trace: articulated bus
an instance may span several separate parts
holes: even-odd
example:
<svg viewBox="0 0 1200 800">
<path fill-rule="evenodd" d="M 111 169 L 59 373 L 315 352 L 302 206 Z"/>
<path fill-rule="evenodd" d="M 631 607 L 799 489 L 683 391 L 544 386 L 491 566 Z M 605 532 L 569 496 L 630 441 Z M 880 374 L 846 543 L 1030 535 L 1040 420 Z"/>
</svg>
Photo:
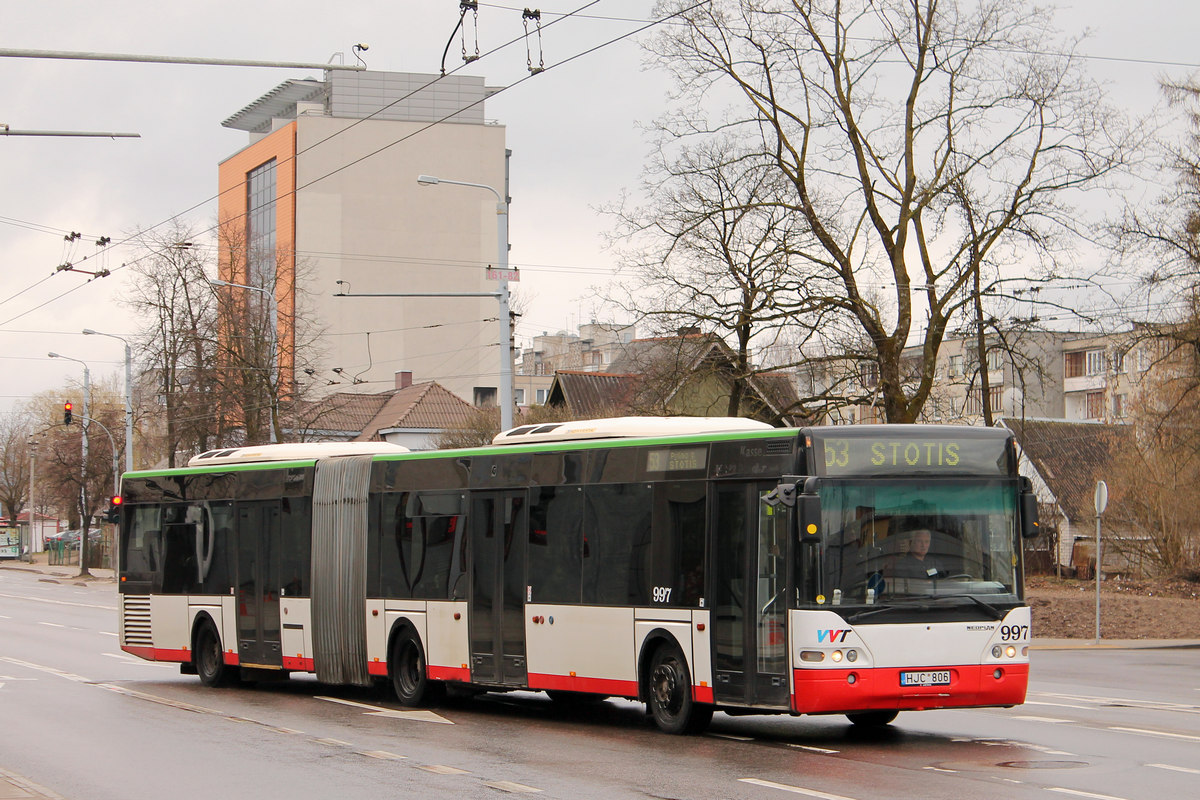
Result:
<svg viewBox="0 0 1200 800">
<path fill-rule="evenodd" d="M 1012 434 L 998 428 L 884 425 L 779 429 L 740 419 L 630 418 L 519 427 L 499 434 L 491 447 L 415 453 L 387 444 L 288 444 L 214 451 L 195 457 L 186 468 L 130 473 L 124 477 L 119 567 L 121 648 L 144 659 L 176 662 L 207 685 L 311 673 L 321 682 L 360 685 L 390 681 L 402 706 L 429 705 L 445 692 L 544 691 L 560 701 L 619 696 L 644 702 L 659 727 L 671 733 L 698 732 L 718 709 L 731 714 L 844 714 L 856 725 L 886 725 L 902 710 L 1020 705 L 1027 689 L 1031 613 L 1023 600 L 1021 538 L 1036 532 L 1037 507 L 1027 481 L 1019 478 Z"/>
</svg>

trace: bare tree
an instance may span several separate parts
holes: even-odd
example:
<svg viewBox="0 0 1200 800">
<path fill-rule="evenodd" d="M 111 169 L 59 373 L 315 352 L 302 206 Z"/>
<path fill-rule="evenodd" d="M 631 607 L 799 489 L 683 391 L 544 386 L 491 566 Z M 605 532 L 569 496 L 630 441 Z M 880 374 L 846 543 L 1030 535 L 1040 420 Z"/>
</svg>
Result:
<svg viewBox="0 0 1200 800">
<path fill-rule="evenodd" d="M 792 263 L 805 248 L 808 231 L 802 219 L 775 201 L 782 192 L 781 178 L 756 152 L 742 153 L 736 140 L 718 136 L 681 149 L 673 156 L 660 149 L 647 171 L 645 187 L 650 200 L 642 207 L 609 209 L 619 222 L 613 240 L 626 243 L 621 252 L 623 264 L 634 272 L 634 282 L 618 285 L 609 297 L 642 321 L 638 324 L 660 333 L 692 328 L 730 340 L 734 357 L 719 364 L 731 382 L 723 415 L 740 416 L 751 377 L 795 366 L 804 340 L 820 329 L 824 305 L 820 299 L 834 288 Z M 753 361 L 753 351 L 777 346 L 785 339 L 793 347 L 792 358 L 767 365 Z M 680 370 L 695 370 L 694 358 L 679 365 Z M 798 321 L 805 324 L 805 332 L 797 342 Z"/>
<path fill-rule="evenodd" d="M 31 416 L 21 410 L 0 414 L 0 503 L 3 507 L 3 511 L 15 524 L 29 498 L 30 471 L 29 454 L 29 439 L 34 431 Z"/>
<path fill-rule="evenodd" d="M 1011 0 L 960 3 L 953 0 L 726 0 L 687 10 L 649 44 L 654 58 L 677 78 L 672 110 L 657 125 L 663 148 L 698 138 L 737 137 L 742 153 L 756 153 L 786 187 L 772 201 L 795 215 L 808 232 L 791 263 L 838 289 L 821 297 L 822 308 L 845 317 L 865 338 L 878 371 L 877 398 L 889 422 L 915 421 L 934 386 L 936 357 L 947 330 L 963 316 L 980 316 L 974 300 L 997 292 L 1008 264 L 1024 271 L 1056 269 L 1055 256 L 1080 239 L 1079 214 L 1070 204 L 1080 191 L 1102 185 L 1128 161 L 1127 129 L 1082 71 L 1071 42 L 1061 42 L 1051 29 L 1050 12 Z M 919 341 L 915 370 L 905 363 L 904 348 Z M 681 9 L 681 0 L 659 4 L 660 16 Z M 732 96 L 727 107 L 704 114 Z"/>
<path fill-rule="evenodd" d="M 147 409 L 161 409 L 160 455 L 169 467 L 175 467 L 178 454 L 202 451 L 221 438 L 221 417 L 216 413 L 217 377 L 215 366 L 217 309 L 206 276 L 207 259 L 195 232 L 179 222 L 169 228 L 144 232 L 139 237 L 143 255 L 132 267 L 138 278 L 131 283 L 127 304 L 144 321 L 139 335 L 142 364 L 155 400 Z"/>
</svg>

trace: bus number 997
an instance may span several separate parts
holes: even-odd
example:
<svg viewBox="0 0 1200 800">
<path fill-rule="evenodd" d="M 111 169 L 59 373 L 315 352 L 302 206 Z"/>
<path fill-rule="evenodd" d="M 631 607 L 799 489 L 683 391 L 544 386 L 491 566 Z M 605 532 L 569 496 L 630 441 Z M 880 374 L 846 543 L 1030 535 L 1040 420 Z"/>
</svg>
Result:
<svg viewBox="0 0 1200 800">
<path fill-rule="evenodd" d="M 652 594 L 654 603 L 669 603 L 672 590 L 672 587 L 653 587 Z"/>
<path fill-rule="evenodd" d="M 1001 637 L 1003 641 L 1017 641 L 1027 639 L 1029 631 L 1029 626 L 1015 625 L 1004 625 L 1000 627 Z"/>
</svg>

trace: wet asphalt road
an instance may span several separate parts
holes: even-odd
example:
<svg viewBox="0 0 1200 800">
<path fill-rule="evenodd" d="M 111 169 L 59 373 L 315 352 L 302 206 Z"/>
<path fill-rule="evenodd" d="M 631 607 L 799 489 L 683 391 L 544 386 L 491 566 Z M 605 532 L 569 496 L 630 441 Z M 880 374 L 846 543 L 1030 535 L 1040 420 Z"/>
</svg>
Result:
<svg viewBox="0 0 1200 800">
<path fill-rule="evenodd" d="M 1200 649 L 1035 651 L 1030 702 L 1020 708 L 905 713 L 887 730 L 863 733 L 839 717 L 716 717 L 707 735 L 671 738 L 656 731 L 639 704 L 614 700 L 579 708 L 563 708 L 539 693 L 516 693 L 449 702 L 429 712 L 408 712 L 373 690 L 325 686 L 304 678 L 246 688 L 208 690 L 173 666 L 144 662 L 118 651 L 115 587 L 110 582 L 80 586 L 6 568 L 0 571 L 0 770 L 29 780 L 68 800 L 163 798 L 498 797 L 517 793 L 566 798 L 915 798 L 1122 798 L 1195 797 L 1200 790 Z"/>
</svg>

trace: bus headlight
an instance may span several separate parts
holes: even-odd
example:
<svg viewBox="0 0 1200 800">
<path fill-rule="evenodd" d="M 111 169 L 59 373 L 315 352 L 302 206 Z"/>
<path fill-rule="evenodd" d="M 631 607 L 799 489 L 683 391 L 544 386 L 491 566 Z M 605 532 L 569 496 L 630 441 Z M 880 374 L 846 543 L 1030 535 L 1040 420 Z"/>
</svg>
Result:
<svg viewBox="0 0 1200 800">
<path fill-rule="evenodd" d="M 858 655 L 856 650 L 850 649 L 846 654 L 846 658 L 848 662 L 853 663 L 857 661 Z"/>
<path fill-rule="evenodd" d="M 1017 651 L 1015 646 L 1010 645 L 1005 648 L 1005 655 L 1009 658 L 1015 658 Z"/>
<path fill-rule="evenodd" d="M 843 653 L 839 650 L 835 650 L 831 655 L 831 660 L 836 663 L 841 662 L 843 658 Z"/>
<path fill-rule="evenodd" d="M 1002 649 L 1000 645 L 994 645 L 991 651 L 992 658 L 998 659 L 1002 657 Z"/>
</svg>

